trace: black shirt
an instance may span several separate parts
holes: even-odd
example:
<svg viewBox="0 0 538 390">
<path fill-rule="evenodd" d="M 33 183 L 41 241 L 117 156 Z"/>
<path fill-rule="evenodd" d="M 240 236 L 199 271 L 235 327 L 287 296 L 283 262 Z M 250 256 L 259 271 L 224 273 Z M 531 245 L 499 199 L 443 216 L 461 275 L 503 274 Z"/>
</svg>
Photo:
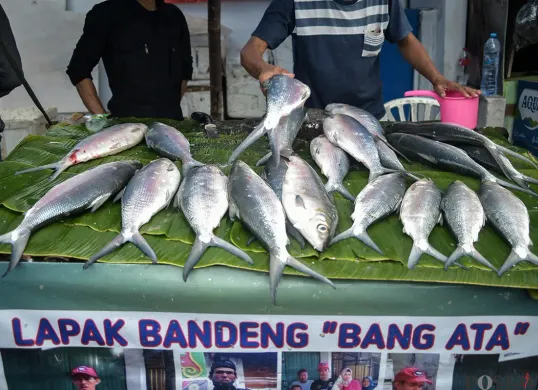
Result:
<svg viewBox="0 0 538 390">
<path fill-rule="evenodd" d="M 9 20 L 2 6 L 0 4 L 0 37 L 11 57 L 14 61 L 19 69 L 22 71 L 21 58 L 16 43 Z M 3 51 L 0 51 L 0 97 L 6 96 L 13 90 L 22 84 L 21 80 L 17 76 L 6 56 Z M 0 131 L 0 133 L 3 129 L 3 125 Z M 0 123 L 1 126 L 4 123 Z"/>
<path fill-rule="evenodd" d="M 311 385 L 311 390 L 331 390 L 332 387 L 334 383 L 334 379 L 330 379 L 326 381 L 320 380 L 322 379 L 316 379 Z"/>
<path fill-rule="evenodd" d="M 86 17 L 83 33 L 74 51 L 66 72 L 74 86 L 85 78 L 91 78 L 91 72 L 102 57 L 112 93 L 112 97 L 107 105 L 112 116 L 121 117 L 131 116 L 140 117 L 166 118 L 182 120 L 183 116 L 180 105 L 182 80 L 191 80 L 193 71 L 189 29 L 184 16 L 180 9 L 171 4 L 165 4 L 163 0 L 157 0 L 157 11 L 147 11 L 137 0 L 108 0 L 94 6 L 88 13 Z"/>
</svg>

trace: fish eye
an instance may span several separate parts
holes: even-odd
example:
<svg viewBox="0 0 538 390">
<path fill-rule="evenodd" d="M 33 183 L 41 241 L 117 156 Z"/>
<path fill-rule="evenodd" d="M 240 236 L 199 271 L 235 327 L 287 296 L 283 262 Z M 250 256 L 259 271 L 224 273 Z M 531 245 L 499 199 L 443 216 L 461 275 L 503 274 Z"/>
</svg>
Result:
<svg viewBox="0 0 538 390">
<path fill-rule="evenodd" d="M 317 227 L 318 231 L 322 233 L 326 233 L 328 231 L 327 226 L 323 225 L 318 225 Z"/>
</svg>

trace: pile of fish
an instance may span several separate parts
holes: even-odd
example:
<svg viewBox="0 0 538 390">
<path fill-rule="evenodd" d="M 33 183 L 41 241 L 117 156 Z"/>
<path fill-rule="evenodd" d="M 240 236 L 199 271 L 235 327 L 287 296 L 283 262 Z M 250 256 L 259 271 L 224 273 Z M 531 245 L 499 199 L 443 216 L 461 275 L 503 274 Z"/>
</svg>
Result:
<svg viewBox="0 0 538 390">
<path fill-rule="evenodd" d="M 63 217 L 96 210 L 110 199 L 121 202 L 121 233 L 86 262 L 84 269 L 129 241 L 156 264 L 159 256 L 138 230 L 164 208 L 172 207 L 185 216 L 196 237 L 182 273 L 185 281 L 208 247 L 218 247 L 253 265 L 249 254 L 213 234 L 226 212 L 232 220 L 237 218 L 253 235 L 248 245 L 256 238 L 269 252 L 271 298 L 276 302 L 276 291 L 284 269 L 288 265 L 333 287 L 333 283 L 290 255 L 287 248 L 292 237 L 303 249 L 307 242 L 320 253 L 341 240 L 357 239 L 382 255 L 382 250 L 367 233 L 369 227 L 392 214 L 399 213 L 404 233 L 411 237 L 413 244 L 408 260 L 408 268 L 413 269 L 425 253 L 445 264 L 445 270 L 452 265 L 463 268 L 457 261 L 464 256 L 468 256 L 501 275 L 519 262 L 528 261 L 538 265 L 538 257 L 530 252 L 529 215 L 523 202 L 506 188 L 538 196 L 528 185 L 538 181 L 517 171 L 506 155 L 519 158 L 534 165 L 530 160 L 496 144 L 477 132 L 459 126 L 436 123 L 391 123 L 384 129 L 376 118 L 364 110 L 344 104 L 330 104 L 314 127 L 322 132 L 309 145 L 310 156 L 325 177 L 325 183 L 313 167 L 293 150 L 294 142 L 304 122 L 313 123 L 305 106 L 311 90 L 299 80 L 278 74 L 267 81 L 267 115 L 231 154 L 228 163 L 231 172 L 226 176 L 218 165 L 199 162 L 192 157 L 188 140 L 181 132 L 158 121 L 148 126 L 137 123 L 115 125 L 83 139 L 58 162 L 17 172 L 16 175 L 53 168 L 52 181 L 72 165 L 117 154 L 144 142 L 161 157 L 143 167 L 138 161 L 119 161 L 100 165 L 57 184 L 27 212 L 17 229 L 0 236 L 0 243 L 12 244 L 12 253 L 8 273 L 18 264 L 32 232 Z M 417 161 L 481 179 L 481 186 L 478 194 L 459 181 L 455 181 L 443 193 L 431 179 L 405 169 L 399 158 Z M 499 271 L 473 247 L 487 220 L 511 245 L 513 250 Z M 458 242 L 456 249 L 447 257 L 429 244 L 431 231 L 444 220 Z M 260 176 L 238 157 L 264 134 L 268 137 L 271 151 L 255 165 L 264 167 Z M 352 194 L 343 181 L 354 164 L 362 166 L 369 171 L 368 184 L 357 194 Z M 335 193 L 354 203 L 351 228 L 336 234 L 339 217 L 335 203 Z M 491 174 L 489 169 L 505 176 L 506 180 Z M 176 161 L 181 161 L 181 172 L 176 165 Z"/>
</svg>

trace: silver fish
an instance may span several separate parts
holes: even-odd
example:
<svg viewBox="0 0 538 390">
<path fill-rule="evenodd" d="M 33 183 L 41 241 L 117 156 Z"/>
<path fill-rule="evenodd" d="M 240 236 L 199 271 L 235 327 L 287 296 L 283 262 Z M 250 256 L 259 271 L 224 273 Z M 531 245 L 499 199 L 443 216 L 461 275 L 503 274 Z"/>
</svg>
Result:
<svg viewBox="0 0 538 390">
<path fill-rule="evenodd" d="M 315 249 L 320 252 L 326 249 L 328 243 L 333 236 L 338 222 L 338 213 L 335 206 L 329 197 L 321 180 L 314 169 L 306 162 L 296 155 L 289 158 L 288 168 L 285 177 L 282 190 L 282 202 L 286 214 L 288 218 L 293 225 L 312 246 Z"/>
<path fill-rule="evenodd" d="M 287 156 L 291 155 L 293 143 L 305 119 L 306 111 L 303 105 L 292 111 L 289 115 L 283 117 L 280 121 L 278 128 L 280 135 L 280 154 Z M 272 152 L 270 152 L 259 160 L 256 164 L 257 167 L 264 164 L 272 157 Z"/>
<path fill-rule="evenodd" d="M 310 88 L 305 84 L 294 78 L 280 74 L 278 74 L 265 81 L 262 85 L 267 91 L 267 112 L 264 119 L 233 152 L 228 161 L 229 164 L 236 160 L 238 156 L 264 134 L 269 132 L 269 136 L 272 154 L 275 164 L 278 165 L 280 160 L 280 132 L 278 126 L 282 118 L 288 115 L 295 109 L 303 105 L 310 96 Z"/>
<path fill-rule="evenodd" d="M 235 161 L 231 168 L 228 185 L 230 204 L 229 210 L 231 219 L 239 218 L 246 227 L 256 236 L 269 252 L 270 260 L 270 290 L 273 303 L 276 303 L 276 291 L 284 269 L 287 264 L 294 268 L 330 285 L 335 288 L 334 284 L 330 280 L 315 272 L 291 256 L 288 252 L 286 247 L 289 241 L 285 229 L 285 213 L 281 203 L 270 186 L 247 165 L 241 161 Z"/>
<path fill-rule="evenodd" d="M 408 176 L 416 180 L 421 180 L 417 176 L 407 171 L 403 166 L 399 160 L 396 154 L 385 142 L 377 138 L 375 141 L 379 156 L 381 164 L 385 167 L 391 169 L 403 172 Z"/>
<path fill-rule="evenodd" d="M 506 187 L 521 191 L 534 196 L 538 196 L 533 190 L 526 189 L 506 181 L 499 179 L 475 161 L 465 152 L 457 147 L 441 142 L 415 135 L 402 133 L 392 133 L 387 135 L 389 142 L 403 153 L 414 160 L 426 163 L 438 165 L 449 169 L 458 173 L 475 177 L 479 177 L 482 181 L 486 180 L 496 182 Z"/>
<path fill-rule="evenodd" d="M 467 255 L 473 258 L 482 264 L 497 272 L 496 268 L 475 249 L 474 244 L 479 238 L 479 234 L 485 223 L 485 214 L 477 194 L 461 181 L 457 180 L 450 184 L 443 198 L 441 205 L 445 218 L 451 230 L 458 241 L 458 246 L 450 256 L 445 264 L 445 270 L 452 264 L 460 258 Z"/>
<path fill-rule="evenodd" d="M 182 164 L 182 172 L 184 176 L 191 168 L 197 166 L 203 166 L 204 164 L 195 160 L 192 156 L 190 150 L 190 144 L 187 138 L 179 131 L 175 128 L 159 122 L 154 122 L 150 127 L 146 134 L 145 138 L 147 146 L 155 151 L 160 155 L 174 161 L 181 160 Z"/>
<path fill-rule="evenodd" d="M 486 181 L 482 183 L 479 192 L 479 197 L 485 212 L 487 220 L 497 229 L 511 245 L 512 249 L 510 254 L 498 272 L 499 276 L 517 264 L 523 261 L 528 261 L 538 266 L 538 257 L 529 250 L 529 245 L 533 245 L 529 235 L 530 227 L 530 221 L 528 211 L 523 202 L 508 190 L 505 189 L 493 182 Z"/>
<path fill-rule="evenodd" d="M 280 159 L 280 163 L 277 167 L 272 159 L 264 166 L 264 170 L 261 175 L 261 176 L 269 185 L 275 193 L 280 201 L 282 201 L 282 189 L 288 166 L 288 160 L 282 157 Z M 300 245 L 301 249 L 305 249 L 305 240 L 299 231 L 290 223 L 288 218 L 286 218 L 286 230 L 289 236 L 293 237 Z"/>
<path fill-rule="evenodd" d="M 129 123 L 112 126 L 81 140 L 68 152 L 66 156 L 56 163 L 49 164 L 16 172 L 15 175 L 39 171 L 52 168 L 55 172 L 49 177 L 49 181 L 56 179 L 61 173 L 70 167 L 77 164 L 104 157 L 114 155 L 138 145 L 142 141 L 147 130 L 147 126 L 140 123 Z"/>
<path fill-rule="evenodd" d="M 384 142 L 386 146 L 399 154 L 408 161 L 407 157 L 406 157 L 389 144 L 384 134 L 384 130 L 380 122 L 370 112 L 348 104 L 336 103 L 326 105 L 325 110 L 333 114 L 342 114 L 350 116 L 363 125 L 372 135 L 375 139 Z"/>
<path fill-rule="evenodd" d="M 119 161 L 103 164 L 72 177 L 58 184 L 52 188 L 24 214 L 24 219 L 13 231 L 0 235 L 0 243 L 11 244 L 12 250 L 9 267 L 4 276 L 16 267 L 23 253 L 32 232 L 63 217 L 77 215 L 89 209 L 93 213 L 110 198 L 121 190 L 142 165 L 137 161 Z"/>
<path fill-rule="evenodd" d="M 381 250 L 370 237 L 366 230 L 375 222 L 390 215 L 398 210 L 400 206 L 406 190 L 406 185 L 404 177 L 402 173 L 398 172 L 380 176 L 371 182 L 369 182 L 357 196 L 355 200 L 355 206 L 354 211 L 351 217 L 353 221 L 352 227 L 338 235 L 330 242 L 330 245 L 348 238 L 355 237 L 379 253 L 383 255 Z"/>
<path fill-rule="evenodd" d="M 213 234 L 213 230 L 217 227 L 228 210 L 229 206 L 227 188 L 228 179 L 218 167 L 213 165 L 206 165 L 190 170 L 184 179 L 175 198 L 175 204 L 183 213 L 197 236 L 183 269 L 183 280 L 187 280 L 189 274 L 209 247 L 218 247 L 227 251 L 252 265 L 253 261 L 245 252 Z"/>
<path fill-rule="evenodd" d="M 369 182 L 386 173 L 394 171 L 382 166 L 379 157 L 378 151 L 371 133 L 361 124 L 352 117 L 342 114 L 336 114 L 325 119 L 323 125 L 324 132 L 328 140 L 345 151 L 356 160 L 368 168 L 370 172 L 369 178 Z"/>
<path fill-rule="evenodd" d="M 328 193 L 336 191 L 349 200 L 354 201 L 355 197 L 350 193 L 344 185 L 343 181 L 350 168 L 350 161 L 347 153 L 337 146 L 333 144 L 327 139 L 325 135 L 320 135 L 311 141 L 310 146 L 310 154 L 328 180 L 324 187 Z"/>
<path fill-rule="evenodd" d="M 126 243 L 131 242 L 156 264 L 157 256 L 151 247 L 139 232 L 140 228 L 151 220 L 154 215 L 168 206 L 179 186 L 181 175 L 178 169 L 173 162 L 165 158 L 161 158 L 151 162 L 135 174 L 123 191 L 118 194 L 115 201 L 121 198 L 122 213 L 122 226 L 121 231 L 114 239 L 95 254 L 86 262 L 83 268 L 87 268 L 99 259 L 111 253 Z"/>
<path fill-rule="evenodd" d="M 403 198 L 400 211 L 400 216 L 403 226 L 403 232 L 412 238 L 413 244 L 408 260 L 408 269 L 414 269 L 422 254 L 426 253 L 431 256 L 444 263 L 448 258 L 432 247 L 429 241 L 429 237 L 432 231 L 437 224 L 442 222 L 442 214 L 440 210 L 440 205 L 442 198 L 442 193 L 437 187 L 434 182 L 428 179 L 422 179 L 412 184 L 406 192 Z"/>
</svg>

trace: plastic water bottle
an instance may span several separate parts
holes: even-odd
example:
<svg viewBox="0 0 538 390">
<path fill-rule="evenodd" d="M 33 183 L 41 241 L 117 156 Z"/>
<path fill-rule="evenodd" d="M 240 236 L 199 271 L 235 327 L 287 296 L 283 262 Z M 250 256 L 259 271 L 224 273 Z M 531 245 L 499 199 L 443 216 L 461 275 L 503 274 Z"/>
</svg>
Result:
<svg viewBox="0 0 538 390">
<path fill-rule="evenodd" d="M 500 68 L 500 59 L 501 45 L 496 33 L 491 33 L 489 38 L 484 45 L 484 53 L 482 74 L 481 87 L 482 94 L 486 96 L 498 95 L 498 76 Z"/>
</svg>

